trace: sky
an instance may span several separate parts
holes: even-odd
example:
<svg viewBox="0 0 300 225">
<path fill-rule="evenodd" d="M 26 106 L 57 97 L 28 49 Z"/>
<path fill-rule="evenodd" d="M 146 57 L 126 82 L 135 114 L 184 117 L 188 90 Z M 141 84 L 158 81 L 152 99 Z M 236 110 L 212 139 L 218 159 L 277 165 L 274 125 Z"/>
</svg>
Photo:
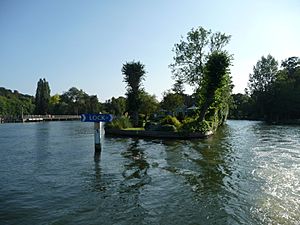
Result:
<svg viewBox="0 0 300 225">
<path fill-rule="evenodd" d="M 147 72 L 144 87 L 147 92 L 156 95 L 158 99 L 162 99 L 162 93 L 171 88 L 174 82 L 169 66 L 173 61 L 173 46 L 193 28 L 201 26 L 214 32 L 219 31 L 233 36 L 227 48 L 234 57 L 231 73 L 234 86 L 234 93 L 243 92 L 247 85 L 249 74 L 253 71 L 253 67 L 261 57 L 270 54 L 279 61 L 292 56 L 300 56 L 300 0 L 294 0 L 154 0 L 105 0 L 0 0 L 0 87 L 15 90 L 25 94 L 35 95 L 38 80 L 43 77 L 50 83 L 51 95 L 64 93 L 71 87 L 76 87 L 91 95 L 97 94 L 99 100 L 103 102 L 113 97 L 124 96 L 126 92 L 126 85 L 123 81 L 121 70 L 123 64 L 134 60 L 143 63 Z M 187 87 L 187 93 L 191 93 L 191 88 Z"/>
</svg>

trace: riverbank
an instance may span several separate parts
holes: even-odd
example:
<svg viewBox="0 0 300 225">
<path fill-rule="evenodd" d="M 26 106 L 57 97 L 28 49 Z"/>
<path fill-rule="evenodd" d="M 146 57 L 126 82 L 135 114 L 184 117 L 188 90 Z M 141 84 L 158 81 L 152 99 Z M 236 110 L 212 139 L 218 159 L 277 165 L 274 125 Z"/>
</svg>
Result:
<svg viewBox="0 0 300 225">
<path fill-rule="evenodd" d="M 22 116 L 12 116 L 0 117 L 0 123 L 14 123 L 31 122 L 58 121 L 69 121 L 80 120 L 80 115 L 26 115 Z"/>
<path fill-rule="evenodd" d="M 105 134 L 109 136 L 131 137 L 144 138 L 166 139 L 181 139 L 185 140 L 190 139 L 201 139 L 206 138 L 214 134 L 212 131 L 204 132 L 206 133 L 195 132 L 191 133 L 183 132 L 174 132 L 156 131 L 136 130 L 127 130 L 113 129 L 109 129 L 105 128 Z"/>
</svg>

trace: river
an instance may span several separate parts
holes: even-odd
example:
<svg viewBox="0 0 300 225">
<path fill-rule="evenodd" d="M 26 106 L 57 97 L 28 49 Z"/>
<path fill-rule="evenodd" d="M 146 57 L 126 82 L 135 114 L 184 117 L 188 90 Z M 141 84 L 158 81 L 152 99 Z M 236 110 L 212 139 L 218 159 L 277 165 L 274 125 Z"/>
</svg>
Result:
<svg viewBox="0 0 300 225">
<path fill-rule="evenodd" d="M 175 141 L 122 138 L 103 138 L 102 155 L 94 155 L 93 123 L 74 122 L 48 122 L 38 123 L 0 124 L 0 224 L 40 224 L 77 224 L 201 224 L 205 225 L 216 224 L 254 224 L 282 224 L 291 225 L 300 224 L 300 126 L 273 126 L 251 121 L 230 121 L 211 138 L 191 141 L 181 140 Z"/>
</svg>

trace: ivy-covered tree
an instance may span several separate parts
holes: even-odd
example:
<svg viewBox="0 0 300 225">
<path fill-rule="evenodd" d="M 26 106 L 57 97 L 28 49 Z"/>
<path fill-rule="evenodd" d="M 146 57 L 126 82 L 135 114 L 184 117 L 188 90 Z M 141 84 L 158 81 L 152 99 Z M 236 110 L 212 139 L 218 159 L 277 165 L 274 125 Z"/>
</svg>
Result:
<svg viewBox="0 0 300 225">
<path fill-rule="evenodd" d="M 43 115 L 47 114 L 49 109 L 50 93 L 50 89 L 49 84 L 46 80 L 45 77 L 44 79 L 40 79 L 37 84 L 37 86 L 35 98 L 35 113 L 38 114 Z"/>
<path fill-rule="evenodd" d="M 196 105 L 199 109 L 193 125 L 193 131 L 194 130 L 204 131 L 201 127 L 206 119 L 210 120 L 214 129 L 215 129 L 225 121 L 229 110 L 229 102 L 231 97 L 232 85 L 231 78 L 229 74 L 229 68 L 232 57 L 223 48 L 229 43 L 231 36 L 218 32 L 214 33 L 210 30 L 206 30 L 202 26 L 187 33 L 187 38 L 180 40 L 179 44 L 175 44 L 173 51 L 175 52 L 174 61 L 170 66 L 175 79 L 180 80 L 192 86 L 195 91 L 196 101 Z M 194 127 L 195 124 L 200 124 L 198 128 Z"/>
<path fill-rule="evenodd" d="M 210 56 L 209 54 L 208 60 L 205 66 L 204 74 L 203 83 L 200 89 L 200 104 L 199 121 L 203 121 L 207 112 L 209 108 L 213 106 L 214 110 L 210 109 L 215 113 L 220 113 L 223 109 L 223 111 L 218 117 L 218 123 L 222 124 L 226 118 L 229 108 L 229 102 L 231 94 L 232 87 L 230 73 L 229 68 L 231 61 L 231 57 L 226 52 L 218 51 L 214 51 Z"/>
<path fill-rule="evenodd" d="M 145 72 L 145 67 L 142 63 L 133 61 L 131 62 L 124 63 L 121 71 L 124 76 L 124 82 L 126 82 L 127 86 L 127 110 L 132 119 L 133 124 L 134 126 L 138 126 L 138 114 L 140 107 L 141 102 L 140 98 L 140 94 L 142 90 L 142 82 L 145 78 L 146 70 Z"/>
</svg>

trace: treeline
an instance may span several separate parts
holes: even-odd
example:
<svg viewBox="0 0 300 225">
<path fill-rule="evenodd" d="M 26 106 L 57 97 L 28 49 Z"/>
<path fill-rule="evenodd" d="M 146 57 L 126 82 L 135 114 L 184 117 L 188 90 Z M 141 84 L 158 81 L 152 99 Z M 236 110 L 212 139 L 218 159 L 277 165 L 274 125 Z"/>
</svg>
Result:
<svg viewBox="0 0 300 225">
<path fill-rule="evenodd" d="M 0 117 L 8 117 L 21 118 L 22 115 L 33 115 L 31 114 L 44 115 L 48 114 L 57 115 L 77 115 L 85 113 L 110 113 L 117 116 L 123 116 L 128 110 L 128 103 L 127 98 L 122 96 L 118 97 L 114 97 L 101 103 L 96 95 L 89 95 L 81 89 L 74 87 L 71 88 L 62 94 L 50 95 L 50 87 L 46 79 L 39 79 L 37 87 L 36 96 L 25 95 L 18 92 L 9 90 L 2 87 L 0 89 Z M 172 89 L 164 93 L 163 99 L 160 103 L 154 94 L 152 95 L 143 90 L 139 95 L 139 108 L 138 113 L 149 117 L 152 114 L 161 111 L 165 111 L 169 113 L 172 113 L 179 109 L 189 107 L 194 104 L 194 96 L 187 95 L 183 93 L 174 92 Z"/>
<path fill-rule="evenodd" d="M 8 117 L 15 118 L 19 116 L 23 113 L 24 114 L 32 114 L 34 110 L 35 106 L 34 105 L 34 97 L 29 95 L 26 95 L 22 94 L 15 90 L 16 91 L 11 91 L 11 90 L 0 87 L 0 116 L 4 116 Z"/>
<path fill-rule="evenodd" d="M 300 119 L 300 57 L 290 57 L 282 61 L 280 65 L 275 58 L 270 55 L 266 57 L 262 57 L 253 68 L 253 73 L 250 74 L 249 78 L 248 87 L 245 94 L 235 94 L 232 96 L 233 100 L 230 110 L 230 118 L 237 119 L 242 119 L 263 120 L 272 123 L 288 122 Z"/>
</svg>

